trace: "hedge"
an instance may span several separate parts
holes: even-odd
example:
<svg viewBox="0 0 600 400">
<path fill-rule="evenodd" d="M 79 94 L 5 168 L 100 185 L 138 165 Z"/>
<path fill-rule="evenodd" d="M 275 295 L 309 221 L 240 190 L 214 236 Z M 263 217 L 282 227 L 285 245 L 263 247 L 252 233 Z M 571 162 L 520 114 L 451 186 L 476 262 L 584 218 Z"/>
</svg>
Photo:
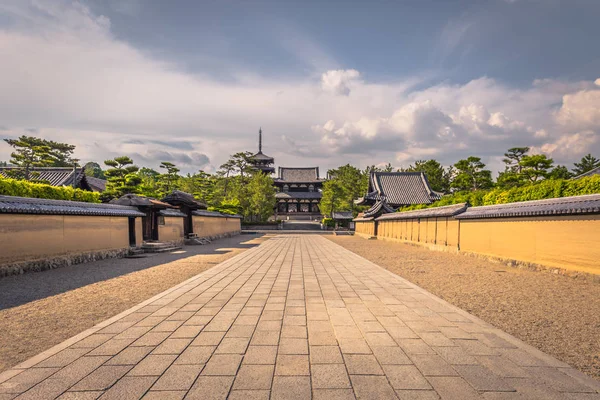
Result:
<svg viewBox="0 0 600 400">
<path fill-rule="evenodd" d="M 34 183 L 26 181 L 0 177 L 0 195 L 15 196 L 33 198 L 39 198 L 59 200 L 66 200 L 96 203 L 100 203 L 99 193 L 82 190 L 67 186 L 54 186 L 46 184 Z"/>
<path fill-rule="evenodd" d="M 442 206 L 467 202 L 472 206 L 476 206 L 500 204 L 525 201 L 564 197 L 600 193 L 600 174 L 573 180 L 551 179 L 532 184 L 525 186 L 508 189 L 504 189 L 498 188 L 490 190 L 481 190 L 470 192 L 461 192 L 445 196 L 440 200 L 428 205 L 415 205 L 402 208 L 398 211 L 404 211 Z"/>
</svg>

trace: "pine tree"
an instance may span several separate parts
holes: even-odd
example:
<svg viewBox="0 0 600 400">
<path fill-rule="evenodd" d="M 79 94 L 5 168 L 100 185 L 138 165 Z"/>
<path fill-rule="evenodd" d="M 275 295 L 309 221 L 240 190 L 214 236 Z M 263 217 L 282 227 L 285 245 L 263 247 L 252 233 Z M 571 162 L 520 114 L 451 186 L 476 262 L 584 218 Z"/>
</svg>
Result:
<svg viewBox="0 0 600 400">
<path fill-rule="evenodd" d="M 457 170 L 457 174 L 452 183 L 452 187 L 461 191 L 470 190 L 487 189 L 493 186 L 490 170 L 485 170 L 485 165 L 479 157 L 470 156 L 466 159 L 461 160 L 453 165 Z"/>
<path fill-rule="evenodd" d="M 600 160 L 590 154 L 585 155 L 579 163 L 574 163 L 575 168 L 572 170 L 574 175 L 577 176 L 589 171 L 599 166 L 600 166 Z"/>
<path fill-rule="evenodd" d="M 107 178 L 106 190 L 102 193 L 101 198 L 102 202 L 107 202 L 115 198 L 118 198 L 126 194 L 139 193 L 139 186 L 142 180 L 137 173 L 139 169 L 128 156 L 121 156 L 104 162 L 106 166 L 113 167 L 105 170 L 105 175 Z"/>
<path fill-rule="evenodd" d="M 532 156 L 526 155 L 522 157 L 519 163 L 519 167 L 521 168 L 521 174 L 523 178 L 528 180 L 533 183 L 546 178 L 549 176 L 549 171 L 553 165 L 553 159 L 549 159 L 546 155 L 542 154 L 530 155 Z"/>
</svg>

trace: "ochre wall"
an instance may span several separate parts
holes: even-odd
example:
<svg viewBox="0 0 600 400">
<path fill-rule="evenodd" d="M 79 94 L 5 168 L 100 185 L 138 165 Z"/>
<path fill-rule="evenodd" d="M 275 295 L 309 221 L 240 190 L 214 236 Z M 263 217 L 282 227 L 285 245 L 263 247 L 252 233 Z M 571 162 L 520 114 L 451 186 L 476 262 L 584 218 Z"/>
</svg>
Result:
<svg viewBox="0 0 600 400">
<path fill-rule="evenodd" d="M 217 236 L 229 233 L 235 233 L 241 231 L 241 220 L 238 218 L 218 217 L 202 216 L 193 215 L 193 231 L 200 237 L 210 237 Z"/>
<path fill-rule="evenodd" d="M 386 220 L 378 221 L 378 237 L 386 239 L 392 239 L 433 245 L 458 247 L 459 238 L 458 237 L 459 231 L 458 229 L 459 221 L 451 218 L 443 217 L 438 218 L 428 218 L 396 220 Z M 357 222 L 357 232 L 362 233 L 358 228 Z"/>
<path fill-rule="evenodd" d="M 164 216 L 165 225 L 158 225 L 158 237 L 160 241 L 170 242 L 171 241 L 180 241 L 184 239 L 184 227 L 183 225 L 184 221 L 184 217 L 174 217 Z"/>
<path fill-rule="evenodd" d="M 80 216 L 0 214 L 0 263 L 24 261 L 63 255 L 125 248 L 129 247 L 128 222 L 128 217 Z"/>
<path fill-rule="evenodd" d="M 600 274 L 600 215 L 588 215 L 586 216 L 568 216 L 521 218 L 485 219 L 459 220 L 449 217 L 378 221 L 378 237 L 385 239 L 399 240 L 456 249 L 461 251 L 486 255 L 513 260 L 560 268 Z M 358 222 L 356 232 L 373 235 L 373 222 Z"/>
<path fill-rule="evenodd" d="M 460 251 L 489 255 L 497 257 L 555 267 L 599 274 L 600 272 L 600 215 L 589 216 L 563 216 L 551 217 L 460 220 Z"/>
<path fill-rule="evenodd" d="M 374 235 L 374 221 L 358 221 L 356 222 L 355 223 L 355 232 L 360 234 L 367 235 Z"/>
</svg>

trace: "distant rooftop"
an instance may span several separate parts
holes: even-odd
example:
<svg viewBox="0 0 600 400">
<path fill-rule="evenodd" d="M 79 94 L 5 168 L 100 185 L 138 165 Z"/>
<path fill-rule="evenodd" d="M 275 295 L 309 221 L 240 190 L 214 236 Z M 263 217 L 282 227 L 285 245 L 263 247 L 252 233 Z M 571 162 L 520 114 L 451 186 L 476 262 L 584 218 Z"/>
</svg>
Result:
<svg viewBox="0 0 600 400">
<path fill-rule="evenodd" d="M 50 185 L 57 186 L 77 186 L 85 174 L 83 168 L 65 167 L 33 167 L 29 170 L 36 175 L 31 179 L 48 181 Z M 16 167 L 0 167 L 0 175 L 10 179 L 10 171 L 24 171 L 24 167 Z"/>
<path fill-rule="evenodd" d="M 278 177 L 276 181 L 292 183 L 290 182 L 299 183 L 323 182 L 323 180 L 319 179 L 319 167 L 278 167 Z"/>
<path fill-rule="evenodd" d="M 440 194 L 432 190 L 428 182 L 425 174 L 421 172 L 371 172 L 369 179 L 368 193 L 362 198 L 358 200 L 354 203 L 362 205 L 372 205 L 385 198 L 388 205 L 392 207 L 397 207 L 418 204 L 429 204 L 441 198 Z"/>
</svg>

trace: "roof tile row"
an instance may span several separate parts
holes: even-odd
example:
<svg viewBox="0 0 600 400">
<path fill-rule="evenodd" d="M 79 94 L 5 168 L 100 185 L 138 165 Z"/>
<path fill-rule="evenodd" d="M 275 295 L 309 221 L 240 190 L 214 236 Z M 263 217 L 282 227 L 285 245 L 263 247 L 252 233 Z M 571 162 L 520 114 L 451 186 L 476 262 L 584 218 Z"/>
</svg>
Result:
<svg viewBox="0 0 600 400">
<path fill-rule="evenodd" d="M 486 206 L 470 207 L 465 203 L 426 209 L 401 212 L 393 212 L 384 214 L 375 220 L 379 221 L 435 217 L 452 217 L 459 219 L 497 218 L 512 217 L 547 216 L 589 214 L 600 214 L 600 194 L 587 195 L 519 202 Z M 374 213 L 365 213 L 364 217 L 355 219 L 354 221 L 364 221 L 371 220 L 370 216 Z"/>
</svg>

